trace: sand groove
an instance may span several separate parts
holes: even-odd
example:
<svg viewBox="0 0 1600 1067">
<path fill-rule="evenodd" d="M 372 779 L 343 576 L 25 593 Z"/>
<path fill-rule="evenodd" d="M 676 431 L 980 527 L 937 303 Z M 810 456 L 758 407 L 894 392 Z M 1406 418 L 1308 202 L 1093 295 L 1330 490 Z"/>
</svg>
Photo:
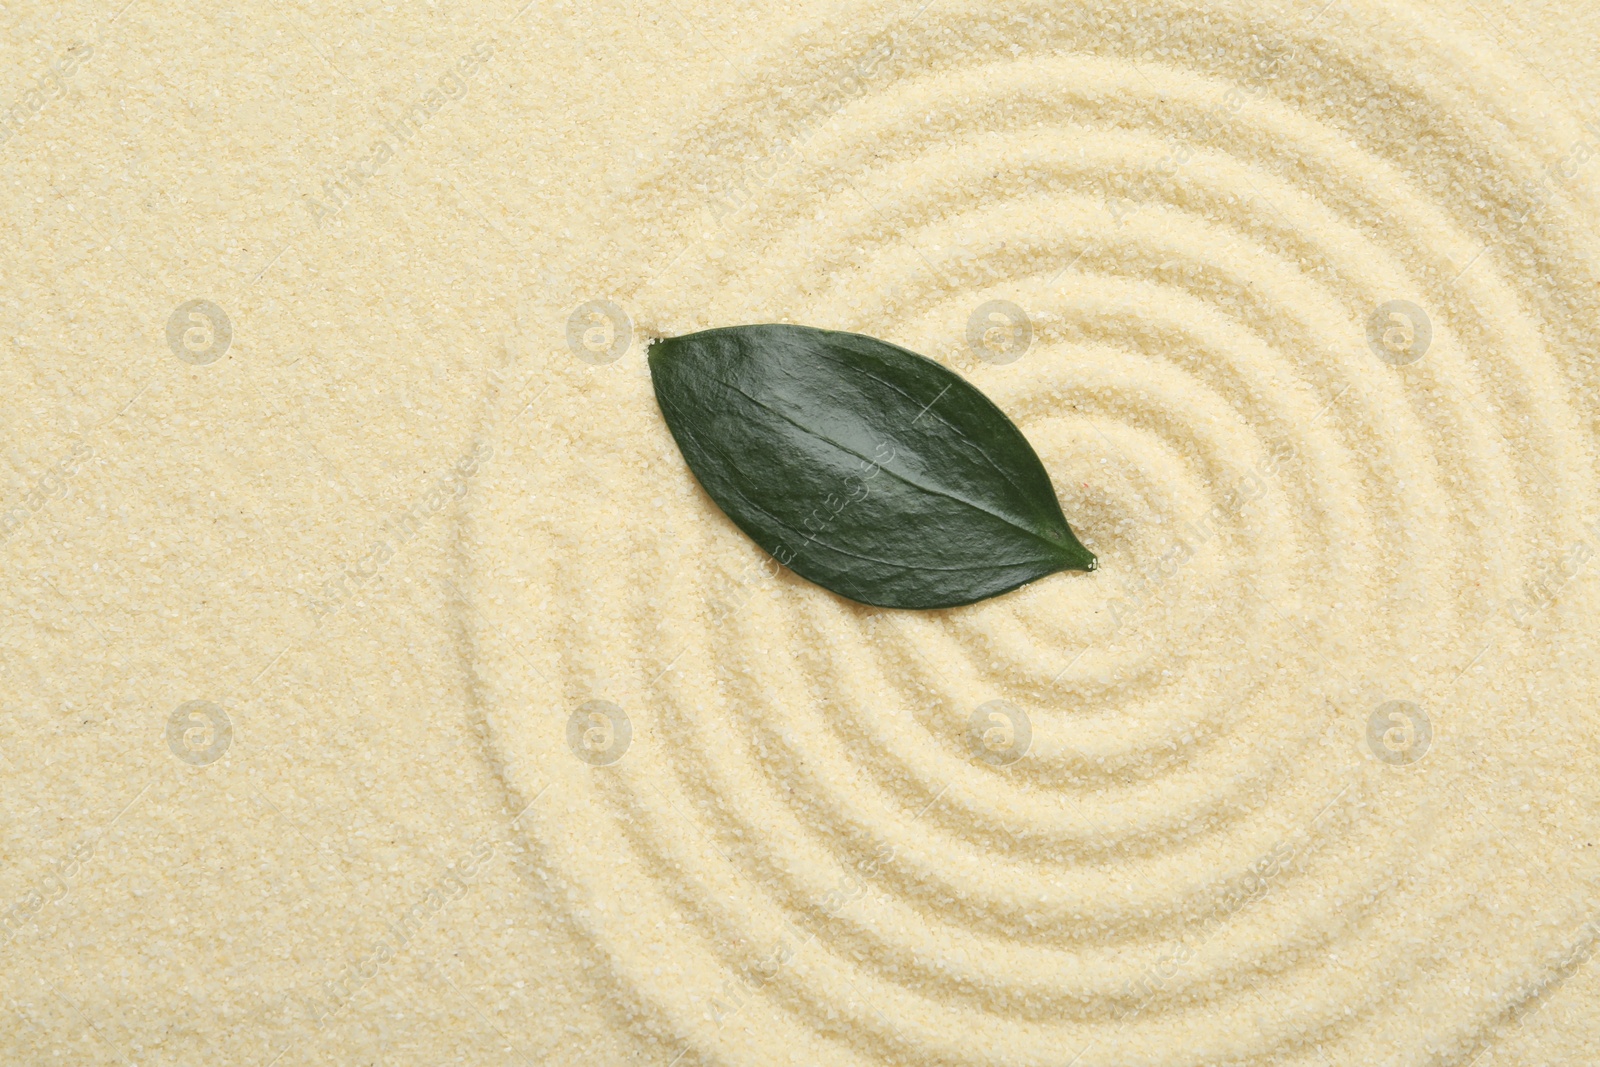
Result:
<svg viewBox="0 0 1600 1067">
<path fill-rule="evenodd" d="M 1597 738 L 1572 708 L 1593 707 L 1592 588 L 1576 580 L 1529 624 L 1525 591 L 1595 519 L 1594 175 L 1557 179 L 1528 212 L 1525 187 L 1588 135 L 1565 113 L 1532 119 L 1458 31 L 1408 9 L 1403 46 L 1355 50 L 1348 28 L 1400 20 L 1391 4 L 1265 15 L 1209 2 L 1169 12 L 1018 4 L 1005 16 L 952 0 L 894 27 L 833 25 L 785 46 L 642 175 L 628 205 L 643 246 L 625 304 L 647 332 L 776 319 L 869 332 L 948 361 L 1013 414 L 1050 469 L 1070 521 L 1103 563 L 967 609 L 913 615 L 860 608 L 761 564 L 761 556 L 702 496 L 673 451 L 637 363 L 552 374 L 539 433 L 560 435 L 520 491 L 536 498 L 594 497 L 594 527 L 561 529 L 512 500 L 485 525 L 502 552 L 544 538 L 548 557 L 521 559 L 500 576 L 528 602 L 572 605 L 571 619 L 523 649 L 544 680 L 506 656 L 500 688 L 531 687 L 537 707 L 505 705 L 516 762 L 552 778 L 559 805 L 528 823 L 620 1002 L 645 1005 L 665 1063 L 1219 1064 L 1460 1063 L 1506 1003 L 1550 965 L 1592 901 L 1574 845 L 1594 828 L 1582 806 L 1510 800 L 1528 770 L 1559 776 L 1594 756 Z M 634 747 L 605 769 L 571 761 L 562 735 L 570 708 L 601 695 L 629 710 Z M 1414 701 L 1430 717 L 1432 750 L 1414 767 L 1383 764 L 1367 745 L 1368 714 L 1391 699 Z M 1034 735 L 1027 757 L 1005 768 L 974 760 L 966 729 L 974 708 L 998 698 L 1024 710 Z M 988 364 L 965 345 L 966 318 L 985 300 L 1008 300 L 1028 312 L 1033 344 L 1015 363 Z M 1394 299 L 1423 308 L 1432 337 L 1416 361 L 1392 366 L 1368 343 L 1368 317 Z M 1537 745 L 1516 724 L 1531 702 L 1559 711 L 1562 745 Z M 880 57 L 820 124 L 817 103 L 865 54 Z M 790 162 L 764 174 L 774 144 Z"/>
</svg>

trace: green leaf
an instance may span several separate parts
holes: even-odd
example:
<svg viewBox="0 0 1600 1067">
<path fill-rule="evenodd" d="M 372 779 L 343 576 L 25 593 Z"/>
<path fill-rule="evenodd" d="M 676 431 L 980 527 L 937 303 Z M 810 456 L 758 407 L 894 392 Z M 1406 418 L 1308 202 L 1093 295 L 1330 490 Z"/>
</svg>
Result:
<svg viewBox="0 0 1600 1067">
<path fill-rule="evenodd" d="M 1062 569 L 1094 570 L 1096 557 L 1079 543 L 1065 520 L 1047 472 L 1019 429 L 977 389 L 935 361 L 867 336 L 788 325 L 752 325 L 719 329 L 659 341 L 650 347 L 649 362 L 659 406 L 686 462 L 710 497 L 740 528 L 778 561 L 809 580 L 864 604 L 897 608 L 948 608 L 992 597 Z"/>
</svg>

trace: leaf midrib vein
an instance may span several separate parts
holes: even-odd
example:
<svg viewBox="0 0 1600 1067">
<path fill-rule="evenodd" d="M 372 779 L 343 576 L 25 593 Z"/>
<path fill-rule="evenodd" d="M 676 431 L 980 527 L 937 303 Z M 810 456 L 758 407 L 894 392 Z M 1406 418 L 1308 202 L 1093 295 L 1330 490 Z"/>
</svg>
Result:
<svg viewBox="0 0 1600 1067">
<path fill-rule="evenodd" d="M 1040 560 L 1011 561 L 960 567 L 947 567 L 918 564 L 914 565 L 887 560 L 851 551 L 821 538 L 820 534 L 809 536 L 796 551 L 796 558 L 808 546 L 814 544 L 840 554 L 902 570 L 960 573 L 1035 567 L 1040 564 Z M 776 524 L 797 533 L 798 529 L 763 507 L 742 489 L 735 487 L 735 491 L 752 507 L 766 515 Z"/>
<path fill-rule="evenodd" d="M 1005 469 L 992 458 L 980 442 L 966 434 L 933 409 L 938 397 L 923 410 L 922 415 L 931 416 L 954 433 L 970 443 L 996 473 L 1014 489 L 1025 497 L 1029 495 L 1028 490 L 1018 484 Z M 866 369 L 835 358 L 824 350 L 820 350 L 816 353 L 822 358 L 846 369 L 856 371 L 894 391 L 907 400 L 914 402 L 918 399 L 894 383 L 873 373 Z"/>
<path fill-rule="evenodd" d="M 1009 516 L 1000 514 L 949 491 L 923 484 L 889 468 L 878 465 L 881 469 L 897 480 L 911 487 L 951 500 L 990 517 L 995 518 L 1060 552 L 1065 551 L 1063 547 L 1021 524 Z M 753 396 L 737 386 L 712 375 L 707 375 L 711 380 L 744 397 L 752 403 L 809 435 L 825 442 L 845 453 L 872 464 L 868 457 L 802 424 L 771 405 Z"/>
</svg>

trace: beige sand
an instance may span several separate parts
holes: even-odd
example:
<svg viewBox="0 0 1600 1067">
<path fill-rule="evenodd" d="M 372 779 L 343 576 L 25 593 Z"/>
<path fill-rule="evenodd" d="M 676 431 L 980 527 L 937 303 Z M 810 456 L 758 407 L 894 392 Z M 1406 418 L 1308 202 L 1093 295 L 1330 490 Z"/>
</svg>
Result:
<svg viewBox="0 0 1600 1067">
<path fill-rule="evenodd" d="M 1581 1064 L 1600 1043 L 1598 714 L 1600 137 L 1593 4 L 998 4 L 422 5 L 323 12 L 259 4 L 197 12 L 122 2 L 7 12 L 0 106 L 6 480 L 0 518 L 0 1062 L 179 1064 Z M 1100 567 L 950 613 L 893 613 L 854 606 L 773 567 L 698 491 L 657 414 L 643 357 L 648 338 L 755 320 L 870 332 L 948 362 L 992 396 L 1028 433 Z"/>
</svg>

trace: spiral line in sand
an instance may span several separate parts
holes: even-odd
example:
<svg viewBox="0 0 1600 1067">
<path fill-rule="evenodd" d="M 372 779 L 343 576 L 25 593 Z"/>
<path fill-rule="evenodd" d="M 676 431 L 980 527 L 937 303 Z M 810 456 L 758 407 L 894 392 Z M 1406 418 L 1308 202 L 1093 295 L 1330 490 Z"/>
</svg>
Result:
<svg viewBox="0 0 1600 1067">
<path fill-rule="evenodd" d="M 1405 48 L 1355 50 L 1344 31 L 1398 19 L 1372 5 L 1325 5 L 1286 25 L 1220 2 L 1149 17 L 1026 5 L 1003 14 L 955 4 L 871 36 L 841 24 L 792 42 L 638 183 L 631 209 L 641 239 L 629 309 L 658 335 L 745 321 L 790 321 L 873 333 L 948 362 L 1013 414 L 1051 471 L 1067 514 L 1103 567 L 947 613 L 895 613 L 854 606 L 773 567 L 713 508 L 680 464 L 638 366 L 575 367 L 551 378 L 531 468 L 484 527 L 505 557 L 492 586 L 551 620 L 521 648 L 555 684 L 540 685 L 510 656 L 497 666 L 507 759 L 558 781 L 566 807 L 529 830 L 619 1002 L 659 1036 L 663 1063 L 774 1062 L 781 1051 L 828 1063 L 1162 1063 L 1457 1062 L 1554 962 L 1592 904 L 1575 847 L 1594 821 L 1574 797 L 1524 792 L 1531 778 L 1574 775 L 1597 741 L 1577 710 L 1595 694 L 1595 668 L 1572 655 L 1593 591 L 1566 566 L 1594 513 L 1593 270 L 1592 177 L 1568 166 L 1585 134 L 1568 116 L 1508 122 L 1509 99 L 1459 36 L 1413 11 Z M 573 709 L 602 698 L 627 711 L 632 747 L 610 764 L 570 759 L 564 731 Z M 1029 334 L 1021 356 L 997 362 L 967 343 L 969 318 L 983 305 L 1022 308 Z M 1561 747 L 1535 745 L 1517 723 L 1536 700 L 1566 726 Z M 591 525 L 552 522 L 539 500 L 591 498 Z M 837 107 L 816 89 L 858 84 Z"/>
</svg>

